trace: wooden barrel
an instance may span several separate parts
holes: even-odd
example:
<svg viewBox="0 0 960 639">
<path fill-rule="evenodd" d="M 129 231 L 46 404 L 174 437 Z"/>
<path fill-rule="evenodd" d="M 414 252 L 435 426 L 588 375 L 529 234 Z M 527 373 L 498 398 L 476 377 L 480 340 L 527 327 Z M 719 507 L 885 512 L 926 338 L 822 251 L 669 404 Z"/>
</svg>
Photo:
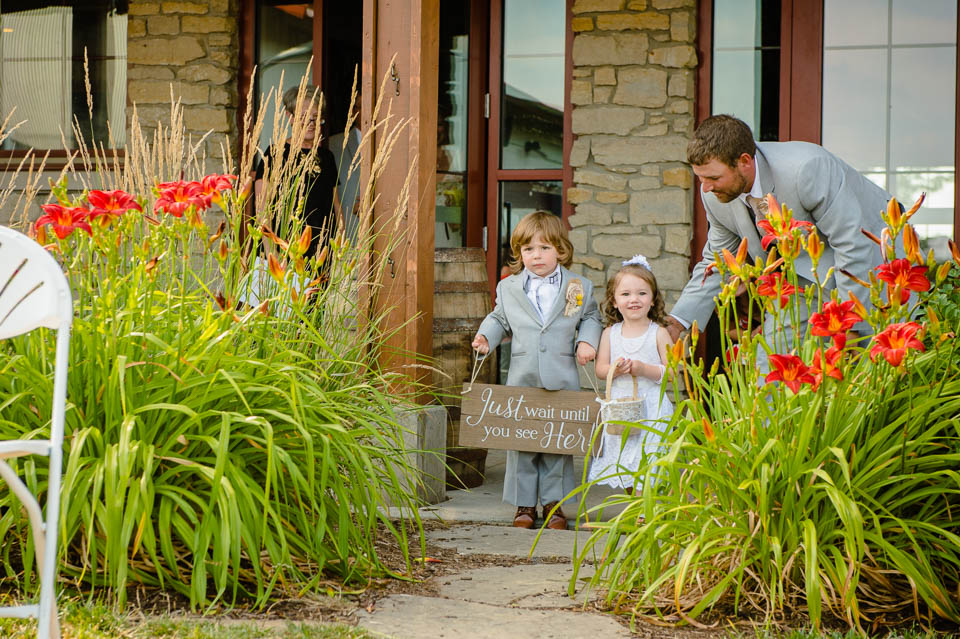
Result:
<svg viewBox="0 0 960 639">
<path fill-rule="evenodd" d="M 434 289 L 433 350 L 435 366 L 444 373 L 434 372 L 434 386 L 445 395 L 442 399 L 450 414 L 447 430 L 447 462 L 455 474 L 448 473 L 448 484 L 458 487 L 472 487 L 481 484 L 486 451 L 482 449 L 466 449 L 457 446 L 456 433 L 460 416 L 460 393 L 463 383 L 470 381 L 473 362 L 472 340 L 482 320 L 491 310 L 491 304 L 484 251 L 479 248 L 436 248 L 435 252 Z M 477 381 L 494 384 L 496 377 L 495 356 L 489 356 L 480 368 Z"/>
</svg>

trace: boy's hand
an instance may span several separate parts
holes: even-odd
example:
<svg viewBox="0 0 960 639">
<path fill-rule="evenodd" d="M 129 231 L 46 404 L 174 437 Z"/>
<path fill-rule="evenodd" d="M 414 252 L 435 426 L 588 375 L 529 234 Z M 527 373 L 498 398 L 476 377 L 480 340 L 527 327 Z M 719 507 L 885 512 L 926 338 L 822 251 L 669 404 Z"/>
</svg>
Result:
<svg viewBox="0 0 960 639">
<path fill-rule="evenodd" d="M 478 352 L 482 355 L 486 355 L 490 349 L 489 344 L 485 336 L 477 334 L 471 344 L 472 348 Z"/>
<path fill-rule="evenodd" d="M 576 351 L 576 356 L 578 363 L 582 366 L 591 361 L 596 357 L 596 349 L 586 342 L 579 342 Z"/>
</svg>

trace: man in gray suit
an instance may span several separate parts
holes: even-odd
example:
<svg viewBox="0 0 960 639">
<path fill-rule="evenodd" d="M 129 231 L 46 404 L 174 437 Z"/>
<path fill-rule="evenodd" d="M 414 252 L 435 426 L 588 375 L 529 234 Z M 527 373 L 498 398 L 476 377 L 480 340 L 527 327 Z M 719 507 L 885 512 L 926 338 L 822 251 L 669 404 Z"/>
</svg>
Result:
<svg viewBox="0 0 960 639">
<path fill-rule="evenodd" d="M 329 147 L 337 160 L 339 183 L 339 195 L 343 213 L 346 237 L 352 242 L 356 241 L 359 224 L 359 186 L 361 174 L 359 160 L 355 160 L 360 151 L 362 136 L 360 125 L 361 96 L 357 94 L 351 115 L 350 128 L 344 132 L 339 132 L 329 137 Z"/>
<path fill-rule="evenodd" d="M 881 216 L 891 196 L 847 164 L 818 145 L 804 142 L 755 142 L 751 130 L 743 121 L 728 115 L 715 115 L 701 123 L 688 147 L 688 160 L 702 183 L 701 196 L 709 226 L 708 236 L 703 255 L 670 315 L 667 328 L 674 340 L 695 321 L 703 328 L 715 309 L 714 297 L 719 293 L 722 282 L 717 272 L 703 279 L 706 267 L 723 248 L 735 253 L 741 240 L 747 238 L 750 258 L 765 257 L 756 216 L 763 215 L 762 208 L 748 204 L 748 198 L 762 198 L 768 193 L 793 210 L 793 219 L 813 223 L 826 247 L 816 269 L 827 294 L 835 287 L 844 301 L 852 290 L 866 303 L 862 289 L 840 270 L 849 272 L 863 280 L 868 280 L 868 272 L 884 260 L 880 248 L 860 231 L 865 229 L 879 236 L 884 225 Z M 804 251 L 795 262 L 797 275 L 813 283 L 812 261 Z M 769 344 L 774 345 L 772 319 L 768 316 L 766 330 Z M 806 332 L 806 317 L 800 317 L 799 334 Z M 792 331 L 784 331 L 789 334 L 785 348 L 792 348 Z M 823 280 L 831 267 L 835 270 L 829 281 Z"/>
</svg>

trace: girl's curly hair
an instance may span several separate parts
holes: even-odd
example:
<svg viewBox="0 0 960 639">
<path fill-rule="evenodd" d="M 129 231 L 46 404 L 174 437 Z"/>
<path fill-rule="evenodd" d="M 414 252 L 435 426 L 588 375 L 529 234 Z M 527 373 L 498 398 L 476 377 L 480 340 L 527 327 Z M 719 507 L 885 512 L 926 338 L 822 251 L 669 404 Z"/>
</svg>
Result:
<svg viewBox="0 0 960 639">
<path fill-rule="evenodd" d="M 607 327 L 624 320 L 621 314 L 615 307 L 614 302 L 615 292 L 619 282 L 625 274 L 631 274 L 644 280 L 649 284 L 653 295 L 653 302 L 648 313 L 648 318 L 661 326 L 665 325 L 665 304 L 663 295 L 658 286 L 655 275 L 648 269 L 636 264 L 623 265 L 612 278 L 608 281 L 602 306 L 604 323 Z"/>
</svg>

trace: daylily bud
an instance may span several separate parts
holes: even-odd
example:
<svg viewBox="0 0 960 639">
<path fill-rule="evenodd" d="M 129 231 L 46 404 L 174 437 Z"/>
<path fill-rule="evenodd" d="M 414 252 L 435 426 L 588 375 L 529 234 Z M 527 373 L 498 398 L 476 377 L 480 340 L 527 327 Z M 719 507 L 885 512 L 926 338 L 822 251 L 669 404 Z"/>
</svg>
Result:
<svg viewBox="0 0 960 639">
<path fill-rule="evenodd" d="M 695 319 L 692 323 L 690 331 L 691 343 L 692 347 L 695 347 L 699 336 L 699 329 L 698 324 Z"/>
<path fill-rule="evenodd" d="M 155 256 L 147 262 L 144 268 L 146 274 L 150 274 L 153 271 L 157 264 L 160 256 Z"/>
<path fill-rule="evenodd" d="M 282 284 L 285 278 L 285 266 L 281 264 L 273 253 L 268 254 L 268 270 L 271 276 L 280 284 Z"/>
<path fill-rule="evenodd" d="M 304 229 L 297 243 L 296 249 L 299 255 L 303 255 L 306 253 L 310 246 L 312 238 L 312 227 L 309 225 L 305 225 Z"/>
<path fill-rule="evenodd" d="M 47 235 L 45 226 L 41 226 L 36 229 L 36 240 L 39 244 L 43 245 L 47 244 Z"/>
<path fill-rule="evenodd" d="M 951 262 L 943 262 L 938 269 L 936 275 L 936 281 L 937 285 L 942 284 L 947 277 L 952 266 Z"/>
<path fill-rule="evenodd" d="M 325 245 L 321 250 L 317 258 L 317 264 L 322 265 L 325 261 L 328 254 L 328 246 Z"/>
<path fill-rule="evenodd" d="M 868 288 L 872 287 L 870 283 L 865 281 L 854 275 L 846 269 L 840 269 L 840 272 L 844 275 L 853 280 L 862 286 Z M 870 276 L 874 275 L 871 271 Z"/>
<path fill-rule="evenodd" d="M 271 230 L 265 225 L 260 226 L 260 230 L 264 236 L 271 240 L 280 248 L 286 253 L 289 249 L 289 243 L 285 241 L 278 236 Z"/>
<path fill-rule="evenodd" d="M 709 422 L 706 418 L 702 418 L 702 422 L 704 433 L 706 440 L 710 443 L 714 443 L 715 439 L 716 439 L 715 434 Z"/>
<path fill-rule="evenodd" d="M 911 224 L 905 224 L 903 231 L 903 240 L 904 248 L 908 258 L 913 263 L 923 264 L 923 257 L 919 250 L 919 239 L 917 234 Z"/>
<path fill-rule="evenodd" d="M 931 264 L 932 264 L 936 263 L 935 254 L 935 252 L 933 248 L 931 248 L 928 253 L 927 258 L 927 262 Z"/>
<path fill-rule="evenodd" d="M 938 334 L 941 332 L 940 327 L 941 325 L 940 320 L 935 311 L 931 306 L 926 306 L 926 314 L 928 318 L 930 326 L 934 333 L 934 334 Z"/>
<path fill-rule="evenodd" d="M 916 212 L 920 207 L 925 199 L 926 193 L 922 192 L 919 197 L 910 209 L 903 214 L 903 220 L 906 221 L 910 219 Z"/>
<path fill-rule="evenodd" d="M 902 220 L 902 215 L 900 205 L 896 198 L 894 197 L 889 200 L 885 220 L 894 230 L 898 230 Z"/>
<path fill-rule="evenodd" d="M 861 228 L 861 232 L 867 237 L 878 245 L 882 245 L 881 239 L 874 234 L 866 229 Z"/>
<path fill-rule="evenodd" d="M 812 230 L 808 236 L 807 241 L 807 250 L 814 264 L 818 262 L 824 250 L 824 246 L 815 230 Z"/>
<path fill-rule="evenodd" d="M 772 215 L 778 219 L 783 219 L 784 216 L 782 208 L 772 193 L 768 193 L 766 197 L 768 212 L 768 217 Z"/>
<path fill-rule="evenodd" d="M 683 361 L 684 351 L 684 344 L 682 340 L 678 339 L 671 348 L 672 359 L 677 362 Z"/>
<path fill-rule="evenodd" d="M 896 258 L 895 252 L 892 246 L 892 240 L 890 230 L 887 228 L 882 229 L 880 238 L 881 242 L 881 249 L 886 259 L 891 260 L 897 259 Z"/>
<path fill-rule="evenodd" d="M 736 256 L 736 263 L 743 265 L 748 255 L 748 242 L 747 238 L 743 238 L 740 243 Z"/>
<path fill-rule="evenodd" d="M 221 241 L 218 247 L 218 252 L 217 256 L 221 261 L 225 260 L 228 254 L 228 249 L 227 245 L 225 241 Z"/>
<path fill-rule="evenodd" d="M 867 310 L 857 296 L 851 291 L 847 293 L 849 298 L 854 304 L 853 310 L 862 318 L 866 318 L 867 314 Z"/>
<path fill-rule="evenodd" d="M 261 314 L 265 315 L 269 315 L 269 301 L 264 301 L 259 305 L 258 309 Z"/>
<path fill-rule="evenodd" d="M 218 292 L 215 298 L 215 300 L 221 311 L 226 310 L 226 300 L 222 292 Z"/>
<path fill-rule="evenodd" d="M 221 221 L 216 232 L 208 237 L 208 245 L 212 245 L 215 241 L 219 239 L 223 233 L 225 229 L 225 222 Z"/>
<path fill-rule="evenodd" d="M 771 263 L 767 265 L 763 271 L 763 274 L 766 275 L 780 268 L 780 267 L 784 262 L 784 258 L 779 258 Z"/>
<path fill-rule="evenodd" d="M 952 240 L 948 240 L 948 247 L 954 260 L 956 264 L 960 267 L 960 249 L 956 243 Z"/>
</svg>

